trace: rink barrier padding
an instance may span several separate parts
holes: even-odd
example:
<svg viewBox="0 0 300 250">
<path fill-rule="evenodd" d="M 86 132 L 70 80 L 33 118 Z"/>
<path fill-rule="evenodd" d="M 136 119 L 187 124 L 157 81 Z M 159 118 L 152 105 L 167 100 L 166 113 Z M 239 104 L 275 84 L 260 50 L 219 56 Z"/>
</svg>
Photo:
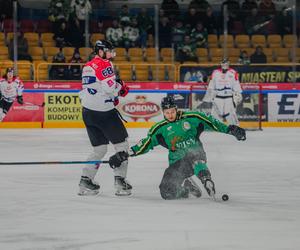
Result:
<svg viewBox="0 0 300 250">
<path fill-rule="evenodd" d="M 7 128 L 8 129 L 14 129 L 37 128 L 42 128 L 42 123 L 40 122 L 0 122 L 0 128 L 3 129 Z"/>
</svg>

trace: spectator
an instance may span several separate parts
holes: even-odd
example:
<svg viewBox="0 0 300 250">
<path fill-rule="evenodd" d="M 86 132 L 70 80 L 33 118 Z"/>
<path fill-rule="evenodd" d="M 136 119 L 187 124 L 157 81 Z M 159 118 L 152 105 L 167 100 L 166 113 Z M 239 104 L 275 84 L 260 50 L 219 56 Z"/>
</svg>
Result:
<svg viewBox="0 0 300 250">
<path fill-rule="evenodd" d="M 265 27 L 263 24 L 265 21 L 264 17 L 262 17 L 259 15 L 258 14 L 258 10 L 255 8 L 254 7 L 251 11 L 251 15 L 246 18 L 245 22 L 245 26 L 246 32 L 248 35 L 259 34 L 265 34 L 266 32 Z"/>
<path fill-rule="evenodd" d="M 125 27 L 124 28 L 123 32 L 124 44 L 125 48 L 136 47 L 137 47 L 139 46 L 139 42 L 140 36 L 136 18 L 132 18 L 132 22 Z"/>
<path fill-rule="evenodd" d="M 200 17 L 195 8 L 189 8 L 188 12 L 187 13 L 184 18 L 185 26 L 186 27 L 191 30 L 195 28 L 198 21 L 199 21 Z"/>
<path fill-rule="evenodd" d="M 100 33 L 105 34 L 105 29 L 103 20 L 100 18 L 97 20 L 97 29 L 93 31 L 96 33 Z"/>
<path fill-rule="evenodd" d="M 237 0 L 227 0 L 222 4 L 221 9 L 222 22 L 224 18 L 224 10 L 226 5 L 227 7 L 227 11 L 228 19 L 227 24 L 229 31 L 233 27 L 235 22 L 240 20 L 240 15 L 239 17 L 240 12 L 240 8 L 239 3 Z M 223 21 L 222 24 L 223 26 Z"/>
<path fill-rule="evenodd" d="M 195 43 L 197 48 L 206 48 L 207 46 L 207 42 L 208 34 L 206 29 L 203 25 L 201 21 L 199 21 L 194 29 L 192 30 L 191 35 L 191 40 Z"/>
<path fill-rule="evenodd" d="M 56 33 L 55 32 L 53 38 L 56 42 L 56 47 L 64 47 L 68 45 L 68 35 L 65 21 L 60 24 L 60 26 Z"/>
<path fill-rule="evenodd" d="M 183 25 L 183 22 L 179 19 L 178 19 L 175 24 L 175 27 L 173 27 L 172 32 L 172 43 L 174 43 L 176 45 L 182 43 L 184 39 L 184 37 L 186 33 L 186 29 Z"/>
<path fill-rule="evenodd" d="M 276 8 L 274 2 L 273 4 L 272 0 L 262 0 L 259 5 L 259 12 L 260 16 L 267 18 L 271 18 L 275 16 L 276 12 Z"/>
<path fill-rule="evenodd" d="M 82 65 L 70 65 L 69 68 L 70 79 L 73 80 L 81 80 L 81 77 Z M 74 49 L 74 52 L 72 57 L 69 62 L 73 64 L 74 63 L 79 63 L 77 64 L 83 63 L 83 59 L 82 59 L 78 50 L 79 49 Z"/>
<path fill-rule="evenodd" d="M 188 8 L 190 9 L 191 8 L 195 8 L 198 14 L 202 16 L 203 15 L 205 14 L 208 7 L 209 7 L 209 3 L 205 0 L 192 0 L 190 3 Z"/>
<path fill-rule="evenodd" d="M 0 23 L 5 19 L 10 19 L 12 18 L 13 10 L 13 1 L 11 0 L 0 0 L 0 7 L 1 5 L 0 12 Z"/>
<path fill-rule="evenodd" d="M 248 55 L 247 51 L 243 50 L 243 52 L 242 50 L 238 59 L 238 63 L 244 65 L 249 65 L 250 63 L 250 59 Z"/>
<path fill-rule="evenodd" d="M 28 52 L 28 42 L 26 38 L 24 36 L 23 32 L 19 31 L 17 33 L 17 50 L 18 60 L 27 60 L 32 61 L 32 59 Z M 11 60 L 14 60 L 14 39 L 12 38 L 9 42 L 8 46 Z"/>
<path fill-rule="evenodd" d="M 179 14 L 179 6 L 176 0 L 163 0 L 162 4 L 161 5 L 161 9 L 163 9 L 165 13 L 165 14 L 171 21 L 175 19 Z"/>
<path fill-rule="evenodd" d="M 121 12 L 119 14 L 119 22 L 123 27 L 128 26 L 131 22 L 131 18 L 132 18 L 129 12 L 129 9 L 127 5 L 123 5 L 121 8 Z"/>
<path fill-rule="evenodd" d="M 178 46 L 177 51 L 177 61 L 181 62 L 179 63 L 183 63 L 186 61 L 191 61 L 198 62 L 198 60 L 196 54 L 196 44 L 192 42 L 189 35 L 186 35 L 185 34 L 183 43 Z"/>
<path fill-rule="evenodd" d="M 140 36 L 141 42 L 140 40 L 141 46 L 143 48 L 147 47 L 147 39 L 149 34 L 153 34 L 154 33 L 153 28 L 153 21 L 151 16 L 149 15 L 147 15 L 147 9 L 143 7 L 137 17 L 138 26 L 140 30 Z"/>
<path fill-rule="evenodd" d="M 171 39 L 172 29 L 169 23 L 169 21 L 167 17 L 164 17 L 160 19 L 159 28 L 159 48 L 166 48 L 171 47 Z"/>
<path fill-rule="evenodd" d="M 204 14 L 202 22 L 204 26 L 207 30 L 208 34 L 217 34 L 218 32 L 217 20 L 213 13 L 212 9 L 209 5 L 206 10 L 206 13 Z"/>
<path fill-rule="evenodd" d="M 250 60 L 251 63 L 267 63 L 267 58 L 265 54 L 263 52 L 263 48 L 261 46 L 257 46 L 255 52 L 251 55 Z"/>
<path fill-rule="evenodd" d="M 122 47 L 123 45 L 123 31 L 119 24 L 118 19 L 115 18 L 112 23 L 112 27 L 109 27 L 106 32 L 106 39 L 110 41 L 113 45 L 115 47 Z"/>
<path fill-rule="evenodd" d="M 251 15 L 251 11 L 253 8 L 258 9 L 258 6 L 256 0 L 246 0 L 242 3 L 242 7 L 241 10 L 243 15 L 242 16 L 243 20 L 245 20 L 247 16 L 250 16 Z"/>
<path fill-rule="evenodd" d="M 84 33 L 85 27 L 85 22 L 87 18 L 87 16 L 91 13 L 92 9 L 92 8 L 91 4 L 89 0 L 72 0 L 70 6 L 73 16 L 79 20 L 81 32 Z"/>
<path fill-rule="evenodd" d="M 80 27 L 80 21 L 75 17 L 71 19 L 66 38 L 69 45 L 76 48 L 83 47 L 84 45 L 84 36 L 82 31 Z"/>
<path fill-rule="evenodd" d="M 66 60 L 61 47 L 60 50 L 53 58 L 52 63 L 54 63 L 57 65 L 53 65 L 51 68 L 49 73 L 51 81 L 52 80 L 67 80 L 68 76 L 68 72 L 67 67 L 66 65 L 58 65 L 56 64 L 62 63 L 66 63 Z"/>
<path fill-rule="evenodd" d="M 292 33 L 292 29 L 293 25 L 292 15 L 291 15 L 286 7 L 285 6 L 277 17 L 276 20 L 278 30 L 281 35 L 290 34 Z"/>
<path fill-rule="evenodd" d="M 62 22 L 67 22 L 69 18 L 69 4 L 68 0 L 51 0 L 50 4 L 49 5 L 49 21 L 50 21 L 54 24 L 52 25 L 53 31 L 53 33 L 57 33 L 58 30 L 61 25 Z"/>
</svg>

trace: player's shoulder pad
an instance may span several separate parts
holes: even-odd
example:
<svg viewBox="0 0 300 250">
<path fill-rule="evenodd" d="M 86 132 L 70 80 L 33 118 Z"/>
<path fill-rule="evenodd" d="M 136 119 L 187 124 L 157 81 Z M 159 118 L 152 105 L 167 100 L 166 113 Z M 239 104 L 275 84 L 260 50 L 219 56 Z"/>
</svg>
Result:
<svg viewBox="0 0 300 250">
<path fill-rule="evenodd" d="M 234 75 L 234 78 L 237 79 L 238 79 L 238 72 L 232 68 L 229 68 L 228 71 L 229 72 Z"/>
<path fill-rule="evenodd" d="M 150 135 L 152 135 L 156 133 L 158 129 L 159 129 L 170 122 L 166 121 L 168 120 L 162 120 L 162 121 L 155 123 L 150 129 L 148 133 Z"/>
</svg>

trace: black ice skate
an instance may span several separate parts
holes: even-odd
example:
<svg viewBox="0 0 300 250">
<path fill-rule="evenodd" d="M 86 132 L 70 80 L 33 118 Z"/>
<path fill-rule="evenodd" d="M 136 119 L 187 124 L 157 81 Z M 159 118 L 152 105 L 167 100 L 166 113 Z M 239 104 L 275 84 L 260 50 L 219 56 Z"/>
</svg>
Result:
<svg viewBox="0 0 300 250">
<path fill-rule="evenodd" d="M 184 188 L 188 190 L 189 194 L 190 194 L 198 198 L 201 197 L 202 193 L 200 188 L 199 187 L 192 179 L 193 178 L 189 178 L 185 179 L 182 185 Z"/>
<path fill-rule="evenodd" d="M 116 190 L 115 195 L 120 196 L 127 196 L 131 195 L 132 186 L 124 178 L 120 176 L 115 176 L 115 181 L 114 185 Z"/>
<path fill-rule="evenodd" d="M 95 183 L 89 178 L 85 176 L 82 176 L 79 185 L 79 190 L 78 195 L 97 195 L 99 193 L 100 185 L 99 185 L 96 183 Z"/>
</svg>

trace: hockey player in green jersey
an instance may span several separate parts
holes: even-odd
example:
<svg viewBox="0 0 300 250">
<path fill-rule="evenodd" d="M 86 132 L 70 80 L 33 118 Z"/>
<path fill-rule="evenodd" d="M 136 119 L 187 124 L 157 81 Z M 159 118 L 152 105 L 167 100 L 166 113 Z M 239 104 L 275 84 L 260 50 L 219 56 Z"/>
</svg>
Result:
<svg viewBox="0 0 300 250">
<path fill-rule="evenodd" d="M 155 124 L 148 132 L 148 136 L 135 145 L 130 148 L 129 152 L 119 152 L 109 158 L 109 163 L 112 168 L 116 168 L 120 166 L 122 162 L 127 160 L 130 157 L 134 157 L 148 152 L 158 145 L 165 147 L 169 152 L 169 166 L 165 171 L 159 187 L 162 199 L 173 199 L 186 198 L 191 194 L 197 197 L 201 197 L 201 190 L 194 178 L 199 178 L 210 196 L 214 196 L 215 192 L 215 186 L 212 180 L 211 175 L 206 163 L 207 162 L 206 155 L 199 137 L 204 130 L 210 130 L 233 135 L 239 140 L 246 140 L 246 135 L 245 130 L 237 126 L 233 125 L 228 126 L 216 119 L 201 112 L 188 112 L 178 111 L 173 97 L 164 97 L 161 104 L 163 112 L 164 120 Z"/>
</svg>

